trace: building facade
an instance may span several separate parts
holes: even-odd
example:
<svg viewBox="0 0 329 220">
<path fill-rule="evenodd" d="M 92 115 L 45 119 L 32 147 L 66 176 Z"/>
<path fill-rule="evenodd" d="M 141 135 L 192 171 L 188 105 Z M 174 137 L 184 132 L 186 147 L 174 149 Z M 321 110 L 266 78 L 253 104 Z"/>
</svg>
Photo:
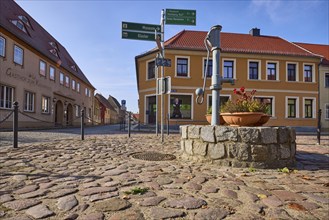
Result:
<svg viewBox="0 0 329 220">
<path fill-rule="evenodd" d="M 99 124 L 113 124 L 117 123 L 117 113 L 113 106 L 110 103 L 105 97 L 100 94 L 96 93 L 94 101 L 95 101 L 94 108 L 94 117 L 95 121 Z"/>
<path fill-rule="evenodd" d="M 0 1 L 1 15 L 0 13 L 0 119 L 5 118 L 12 110 L 14 101 L 19 102 L 19 127 L 45 127 L 78 125 L 80 122 L 79 117 L 83 108 L 88 119 L 86 123 L 92 123 L 93 113 L 93 96 L 95 89 L 89 81 L 64 47 L 44 29 L 28 14 L 12 0 Z M 1 124 L 3 128 L 12 126 L 12 117 Z"/>
<path fill-rule="evenodd" d="M 329 131 L 329 45 L 310 44 L 308 43 L 294 43 L 313 53 L 317 54 L 321 56 L 321 61 L 319 64 L 319 80 L 318 78 L 319 84 L 319 109 L 321 109 L 321 128 L 326 131 Z"/>
<path fill-rule="evenodd" d="M 221 103 L 233 98 L 233 89 L 243 87 L 250 91 L 256 88 L 257 92 L 255 97 L 269 106 L 269 113 L 272 117 L 267 125 L 280 126 L 284 125 L 291 126 L 304 126 L 315 127 L 317 123 L 318 95 L 318 65 L 320 57 L 279 37 L 260 35 L 260 29 L 252 29 L 250 34 L 221 33 L 221 48 L 220 71 L 222 78 L 235 79 L 235 85 L 225 84 L 220 92 Z M 165 42 L 165 57 L 171 60 L 171 67 L 165 67 L 164 76 L 171 76 L 171 91 L 169 95 L 165 95 L 164 107 L 165 115 L 170 118 L 170 124 L 174 125 L 189 124 L 206 124 L 205 114 L 211 105 L 211 94 L 210 87 L 212 71 L 212 61 L 210 56 L 207 74 L 204 102 L 200 105 L 196 103 L 195 89 L 202 87 L 204 70 L 206 65 L 207 53 L 204 42 L 207 32 L 199 31 L 187 31 L 183 30 Z M 154 49 L 135 58 L 137 83 L 139 96 L 140 119 L 142 123 L 150 124 L 155 123 L 157 115 L 160 122 L 160 109 L 155 108 L 159 102 L 158 108 L 160 108 L 160 98 L 156 96 L 156 78 L 160 76 L 160 69 L 155 66 L 155 58 L 159 50 Z"/>
</svg>

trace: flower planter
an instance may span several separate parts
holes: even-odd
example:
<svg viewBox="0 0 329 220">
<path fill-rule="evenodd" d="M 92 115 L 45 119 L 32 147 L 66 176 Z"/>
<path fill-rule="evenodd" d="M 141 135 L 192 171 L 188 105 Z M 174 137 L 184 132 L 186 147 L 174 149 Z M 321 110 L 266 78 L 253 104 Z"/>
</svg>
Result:
<svg viewBox="0 0 329 220">
<path fill-rule="evenodd" d="M 261 118 L 264 113 L 258 112 L 237 112 L 233 113 L 221 113 L 222 116 L 224 120 L 228 125 L 233 126 L 254 126 Z"/>
<path fill-rule="evenodd" d="M 212 114 L 206 114 L 206 119 L 209 124 L 211 124 L 211 122 Z M 221 114 L 220 115 L 220 125 L 224 125 L 225 123 L 225 122 Z"/>
<path fill-rule="evenodd" d="M 267 123 L 269 120 L 271 116 L 272 115 L 263 114 L 258 122 L 253 125 L 256 126 L 261 126 Z"/>
</svg>

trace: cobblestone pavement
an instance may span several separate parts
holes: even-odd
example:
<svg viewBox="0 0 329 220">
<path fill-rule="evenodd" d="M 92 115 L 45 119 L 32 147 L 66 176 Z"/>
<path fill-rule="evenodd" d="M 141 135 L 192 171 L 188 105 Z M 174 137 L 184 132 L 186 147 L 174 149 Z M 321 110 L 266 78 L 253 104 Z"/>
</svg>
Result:
<svg viewBox="0 0 329 220">
<path fill-rule="evenodd" d="M 298 136 L 297 166 L 293 169 L 280 171 L 272 169 L 231 168 L 180 160 L 180 135 L 166 136 L 163 144 L 159 142 L 159 138 L 152 134 L 133 134 L 130 139 L 125 135 L 113 134 L 109 135 L 88 136 L 83 142 L 77 137 L 49 142 L 31 143 L 20 144 L 18 150 L 8 146 L 0 147 L 0 218 L 9 219 L 84 219 L 88 220 L 109 219 L 173 219 L 276 219 L 329 219 L 329 138 L 325 136 L 321 146 L 315 145 L 316 141 L 315 136 Z M 135 159 L 136 153 L 149 151 L 175 155 L 177 159 L 164 161 L 152 161 Z M 147 159 L 160 159 L 158 154 L 150 154 Z"/>
</svg>

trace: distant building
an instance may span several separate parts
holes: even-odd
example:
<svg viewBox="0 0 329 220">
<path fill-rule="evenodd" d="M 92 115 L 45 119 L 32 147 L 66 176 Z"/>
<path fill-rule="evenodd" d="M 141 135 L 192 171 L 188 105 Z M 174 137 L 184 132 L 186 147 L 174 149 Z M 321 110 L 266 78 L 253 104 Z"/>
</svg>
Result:
<svg viewBox="0 0 329 220">
<path fill-rule="evenodd" d="M 116 111 L 110 103 L 105 97 L 100 94 L 97 93 L 95 96 L 94 103 L 95 101 L 94 108 L 94 119 L 97 123 L 102 124 L 112 124 L 116 123 L 117 119 L 117 115 Z"/>
<path fill-rule="evenodd" d="M 267 125 L 280 126 L 302 126 L 315 127 L 317 123 L 317 114 L 319 98 L 318 91 L 318 66 L 321 57 L 280 37 L 260 35 L 260 29 L 254 28 L 247 34 L 229 33 L 221 32 L 221 48 L 220 73 L 223 78 L 235 79 L 235 85 L 224 84 L 220 94 L 221 104 L 233 97 L 233 89 L 244 86 L 249 91 L 257 89 L 256 98 L 268 104 L 271 118 Z M 195 90 L 203 84 L 203 74 L 206 64 L 207 53 L 204 42 L 207 32 L 203 31 L 191 31 L 183 30 L 165 42 L 165 57 L 171 60 L 171 67 L 165 67 L 164 76 L 171 76 L 171 93 L 165 96 L 164 109 L 166 116 L 170 114 L 170 124 L 207 124 L 205 116 L 207 110 L 212 104 L 210 85 L 212 72 L 212 61 L 210 57 L 207 75 L 205 97 L 202 105 L 196 104 Z M 150 124 L 155 123 L 157 113 L 160 122 L 160 111 L 156 107 L 156 77 L 160 75 L 160 68 L 156 72 L 155 58 L 159 50 L 156 48 L 135 57 L 137 82 L 139 97 L 139 107 L 140 119 L 142 123 Z M 160 98 L 158 98 L 158 108 L 160 108 Z"/>
<path fill-rule="evenodd" d="M 319 64 L 319 96 L 320 94 L 319 101 L 319 107 L 322 111 L 321 118 L 321 127 L 325 130 L 329 130 L 329 45 L 310 44 L 308 43 L 294 43 L 302 47 L 311 52 L 319 55 L 322 56 L 321 61 Z"/>
<path fill-rule="evenodd" d="M 0 0 L 0 6 L 1 10 L 0 17 L 0 112 L 0 120 L 7 116 L 13 108 L 13 102 L 18 100 L 20 113 L 19 116 L 19 127 L 50 127 L 56 125 L 64 126 L 80 124 L 78 118 L 82 109 L 84 109 L 88 118 L 87 123 L 91 123 L 93 115 L 93 95 L 95 89 L 65 48 L 13 0 Z M 1 127 L 12 127 L 12 117 L 1 125 Z"/>
<path fill-rule="evenodd" d="M 122 107 L 116 98 L 110 95 L 109 94 L 108 100 L 109 102 L 115 110 L 116 112 L 116 114 L 115 123 L 119 123 L 123 121 L 125 118 L 125 112 L 127 112 L 120 107 Z"/>
</svg>

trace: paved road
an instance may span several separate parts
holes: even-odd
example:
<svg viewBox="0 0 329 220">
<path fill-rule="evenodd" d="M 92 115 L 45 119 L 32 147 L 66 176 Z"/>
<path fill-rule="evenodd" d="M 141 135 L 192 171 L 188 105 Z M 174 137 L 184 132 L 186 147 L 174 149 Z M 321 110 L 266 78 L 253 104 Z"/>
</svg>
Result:
<svg viewBox="0 0 329 220">
<path fill-rule="evenodd" d="M 180 159 L 180 135 L 167 135 L 163 144 L 155 134 L 133 134 L 130 139 L 124 134 L 113 134 L 107 135 L 90 135 L 83 141 L 79 140 L 79 136 L 73 133 L 66 139 L 36 143 L 20 143 L 18 150 L 8 146 L 0 147 L 0 218 L 9 219 L 37 219 L 41 218 L 54 219 L 163 219 L 171 218 L 190 219 L 328 219 L 329 201 L 329 138 L 324 139 L 322 146 L 316 146 L 316 136 L 298 136 L 297 166 L 287 173 L 272 169 L 261 170 L 221 167 L 211 164 L 184 161 Z M 159 155 L 154 153 L 141 159 L 153 159 L 157 161 L 149 161 L 133 158 L 134 153 L 155 152 L 176 155 L 176 160 L 158 161 Z M 38 134 L 47 136 L 47 132 Z"/>
</svg>

